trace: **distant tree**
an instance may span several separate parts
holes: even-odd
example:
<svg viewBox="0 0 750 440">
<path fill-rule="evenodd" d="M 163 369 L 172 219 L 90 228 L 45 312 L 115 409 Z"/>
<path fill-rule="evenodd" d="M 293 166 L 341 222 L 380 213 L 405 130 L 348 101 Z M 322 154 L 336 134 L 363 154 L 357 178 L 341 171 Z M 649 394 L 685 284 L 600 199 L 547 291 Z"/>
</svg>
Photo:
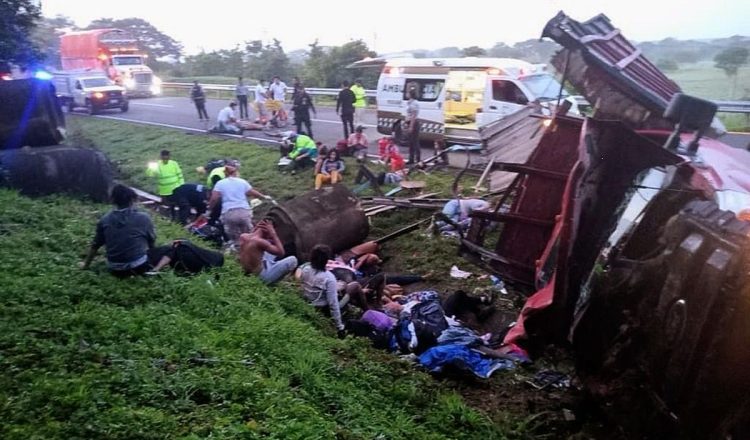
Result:
<svg viewBox="0 0 750 440">
<path fill-rule="evenodd" d="M 717 54 L 714 59 L 716 67 L 723 70 L 728 77 L 734 78 L 731 97 L 734 97 L 736 89 L 737 78 L 737 74 L 740 67 L 747 64 L 750 53 L 747 48 L 741 47 L 730 47 Z"/>
<path fill-rule="evenodd" d="M 319 44 L 317 38 L 314 42 L 308 45 L 309 49 L 307 52 L 307 59 L 302 69 L 302 79 L 304 84 L 312 86 L 321 86 L 327 83 L 326 76 L 327 74 L 326 69 L 327 55 L 323 48 Z"/>
<path fill-rule="evenodd" d="M 252 78 L 269 80 L 274 76 L 279 76 L 285 81 L 289 80 L 293 73 L 289 60 L 284 51 L 279 40 L 273 39 L 272 43 L 264 46 L 258 50 L 256 45 L 252 45 L 248 54 L 250 57 L 248 63 L 248 68 L 249 74 Z"/>
<path fill-rule="evenodd" d="M 497 42 L 493 47 L 488 50 L 488 56 L 492 57 L 505 58 L 522 58 L 520 51 L 502 42 Z"/>
<path fill-rule="evenodd" d="M 516 58 L 520 58 L 533 63 L 548 63 L 556 51 L 560 50 L 560 46 L 551 41 L 534 39 L 527 40 L 516 43 L 513 47 L 517 54 Z"/>
<path fill-rule="evenodd" d="M 182 54 L 182 45 L 171 37 L 163 33 L 154 26 L 145 20 L 138 18 L 113 19 L 109 18 L 101 18 L 92 22 L 86 29 L 112 28 L 116 28 L 128 31 L 138 40 L 140 45 L 147 53 L 149 57 L 149 63 L 156 62 L 157 58 L 168 57 L 175 59 L 179 59 Z"/>
<path fill-rule="evenodd" d="M 457 47 L 444 47 L 433 52 L 429 55 L 432 56 L 442 58 L 455 58 L 461 56 L 461 50 Z"/>
<path fill-rule="evenodd" d="M 658 68 L 664 71 L 675 71 L 679 69 L 679 65 L 675 60 L 671 59 L 659 59 L 655 64 Z"/>
<path fill-rule="evenodd" d="M 467 57 L 483 57 L 487 55 L 487 51 L 484 49 L 477 46 L 471 46 L 466 48 L 462 49 L 462 56 Z"/>
<path fill-rule="evenodd" d="M 0 62 L 7 62 L 24 65 L 31 64 L 39 61 L 43 56 L 41 52 L 33 43 L 31 36 L 41 17 L 39 2 L 30 0 L 1 0 L 0 5 Z"/>
<path fill-rule="evenodd" d="M 373 57 L 377 54 L 370 50 L 365 42 L 361 40 L 354 40 L 340 46 L 330 48 L 327 52 L 315 42 L 309 45 L 308 57 L 303 70 L 303 77 L 304 83 L 312 87 L 338 87 L 344 79 L 354 80 L 358 78 L 362 79 L 365 87 L 370 88 L 375 86 L 379 72 L 373 72 L 372 69 L 350 70 L 345 68 L 350 64 L 368 57 Z"/>
<path fill-rule="evenodd" d="M 40 49 L 41 53 L 44 58 L 46 65 L 51 66 L 56 68 L 60 68 L 60 36 L 66 32 L 79 29 L 69 17 L 59 15 L 53 18 L 42 17 L 32 34 L 32 38 L 35 45 Z"/>
</svg>

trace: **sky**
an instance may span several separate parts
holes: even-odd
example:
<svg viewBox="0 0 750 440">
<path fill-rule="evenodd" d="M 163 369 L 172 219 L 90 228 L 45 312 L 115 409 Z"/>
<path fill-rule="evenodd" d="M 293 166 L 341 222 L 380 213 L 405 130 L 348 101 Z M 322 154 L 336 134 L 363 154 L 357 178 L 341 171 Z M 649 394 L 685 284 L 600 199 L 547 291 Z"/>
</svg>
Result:
<svg viewBox="0 0 750 440">
<path fill-rule="evenodd" d="M 282 3 L 227 0 L 216 2 L 161 0 L 41 0 L 43 15 L 51 17 L 61 14 L 69 17 L 79 26 L 86 26 L 93 19 L 138 17 L 146 20 L 165 33 L 183 44 L 185 55 L 221 49 L 230 49 L 246 41 L 279 39 L 287 52 L 297 49 L 307 49 L 307 45 L 318 39 L 321 45 L 340 45 L 352 40 L 361 39 L 379 53 L 390 53 L 413 49 L 434 49 L 450 46 L 462 48 L 475 45 L 488 48 L 499 42 L 512 43 L 539 37 L 544 24 L 561 9 L 576 20 L 584 21 L 599 13 L 606 14 L 628 39 L 639 41 L 659 40 L 668 37 L 683 39 L 716 38 L 750 34 L 750 0 L 704 0 L 700 2 L 680 0 L 507 0 L 455 2 L 431 0 L 381 0 L 366 2 L 332 1 L 328 0 L 286 1 Z"/>
</svg>

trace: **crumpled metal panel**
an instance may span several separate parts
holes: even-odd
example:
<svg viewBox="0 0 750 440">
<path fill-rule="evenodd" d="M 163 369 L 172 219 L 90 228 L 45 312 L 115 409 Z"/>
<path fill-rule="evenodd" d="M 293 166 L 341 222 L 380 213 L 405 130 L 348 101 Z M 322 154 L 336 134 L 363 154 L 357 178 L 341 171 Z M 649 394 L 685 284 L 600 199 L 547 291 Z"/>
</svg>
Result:
<svg viewBox="0 0 750 440">
<path fill-rule="evenodd" d="M 565 48 L 553 58 L 552 63 L 559 72 L 566 72 L 566 77 L 595 108 L 597 119 L 620 119 L 635 128 L 671 128 L 671 124 L 664 120 L 662 116 L 672 96 L 682 91 L 678 85 L 667 77 L 613 26 L 605 15 L 601 14 L 583 23 L 570 18 L 561 11 L 545 25 L 542 36 L 551 38 Z"/>
</svg>

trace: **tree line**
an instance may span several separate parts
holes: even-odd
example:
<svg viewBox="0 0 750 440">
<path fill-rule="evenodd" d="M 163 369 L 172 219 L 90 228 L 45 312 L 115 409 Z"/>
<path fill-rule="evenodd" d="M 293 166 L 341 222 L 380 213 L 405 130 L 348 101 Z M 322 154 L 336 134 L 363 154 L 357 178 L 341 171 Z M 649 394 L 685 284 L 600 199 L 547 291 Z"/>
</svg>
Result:
<svg viewBox="0 0 750 440">
<path fill-rule="evenodd" d="M 138 18 L 115 19 L 101 18 L 92 22 L 84 28 L 79 28 L 68 16 L 42 17 L 39 6 L 32 0 L 6 0 L 0 3 L 0 62 L 31 63 L 43 63 L 53 68 L 60 66 L 59 45 L 60 36 L 68 31 L 111 27 L 124 29 L 136 36 L 149 57 L 148 64 L 163 76 L 174 78 L 185 78 L 217 76 L 256 79 L 269 79 L 276 74 L 285 79 L 298 77 L 309 87 L 338 87 L 343 79 L 361 78 L 368 89 L 376 85 L 378 73 L 372 69 L 350 70 L 345 67 L 353 62 L 376 55 L 363 40 L 354 40 L 340 46 L 326 47 L 314 40 L 305 51 L 285 52 L 280 40 L 274 39 L 269 42 L 254 40 L 244 42 L 231 48 L 183 56 L 183 45 L 145 20 Z M 736 80 L 739 68 L 747 64 L 750 47 L 750 37 L 733 36 L 709 41 L 665 39 L 657 42 L 644 42 L 637 45 L 645 55 L 665 71 L 677 70 L 682 63 L 711 60 L 731 78 Z M 535 63 L 547 63 L 560 46 L 551 41 L 531 39 L 511 45 L 500 42 L 489 48 L 474 46 L 464 48 L 448 47 L 435 50 L 409 50 L 416 57 L 498 57 L 519 58 Z"/>
</svg>

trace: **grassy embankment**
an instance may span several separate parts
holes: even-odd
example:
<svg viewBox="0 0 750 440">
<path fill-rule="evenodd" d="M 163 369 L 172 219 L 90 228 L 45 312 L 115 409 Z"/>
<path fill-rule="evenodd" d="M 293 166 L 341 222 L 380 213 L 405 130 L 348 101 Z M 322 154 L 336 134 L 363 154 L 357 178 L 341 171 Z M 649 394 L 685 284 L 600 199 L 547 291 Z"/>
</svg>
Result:
<svg viewBox="0 0 750 440">
<path fill-rule="evenodd" d="M 0 437 L 4 439 L 135 438 L 275 438 L 279 439 L 530 438 L 530 418 L 514 419 L 500 412 L 489 415 L 468 407 L 460 397 L 415 368 L 369 347 L 363 340 L 336 340 L 329 322 L 307 307 L 291 285 L 269 288 L 243 274 L 232 260 L 217 272 L 184 279 L 167 274 L 157 278 L 118 280 L 107 275 L 101 259 L 88 272 L 75 267 L 87 247 L 96 219 L 110 207 L 59 197 L 31 200 L 4 189 L 0 193 L 0 246 L 5 250 L 0 256 L 0 370 Z M 169 130 L 90 119 L 70 118 L 70 127 L 76 141 L 92 139 L 118 163 L 125 181 L 148 188 L 149 183 L 140 173 L 145 162 L 163 148 L 170 148 L 187 172 L 188 180 L 195 180 L 193 167 L 214 156 L 234 156 L 243 160 L 243 171 L 257 186 L 282 199 L 311 186 L 309 176 L 279 176 L 271 169 L 277 155 L 270 150 L 235 141 L 195 136 Z M 178 227 L 156 218 L 159 243 L 185 235 Z M 426 242 L 419 250 L 430 253 L 437 244 Z"/>
</svg>

